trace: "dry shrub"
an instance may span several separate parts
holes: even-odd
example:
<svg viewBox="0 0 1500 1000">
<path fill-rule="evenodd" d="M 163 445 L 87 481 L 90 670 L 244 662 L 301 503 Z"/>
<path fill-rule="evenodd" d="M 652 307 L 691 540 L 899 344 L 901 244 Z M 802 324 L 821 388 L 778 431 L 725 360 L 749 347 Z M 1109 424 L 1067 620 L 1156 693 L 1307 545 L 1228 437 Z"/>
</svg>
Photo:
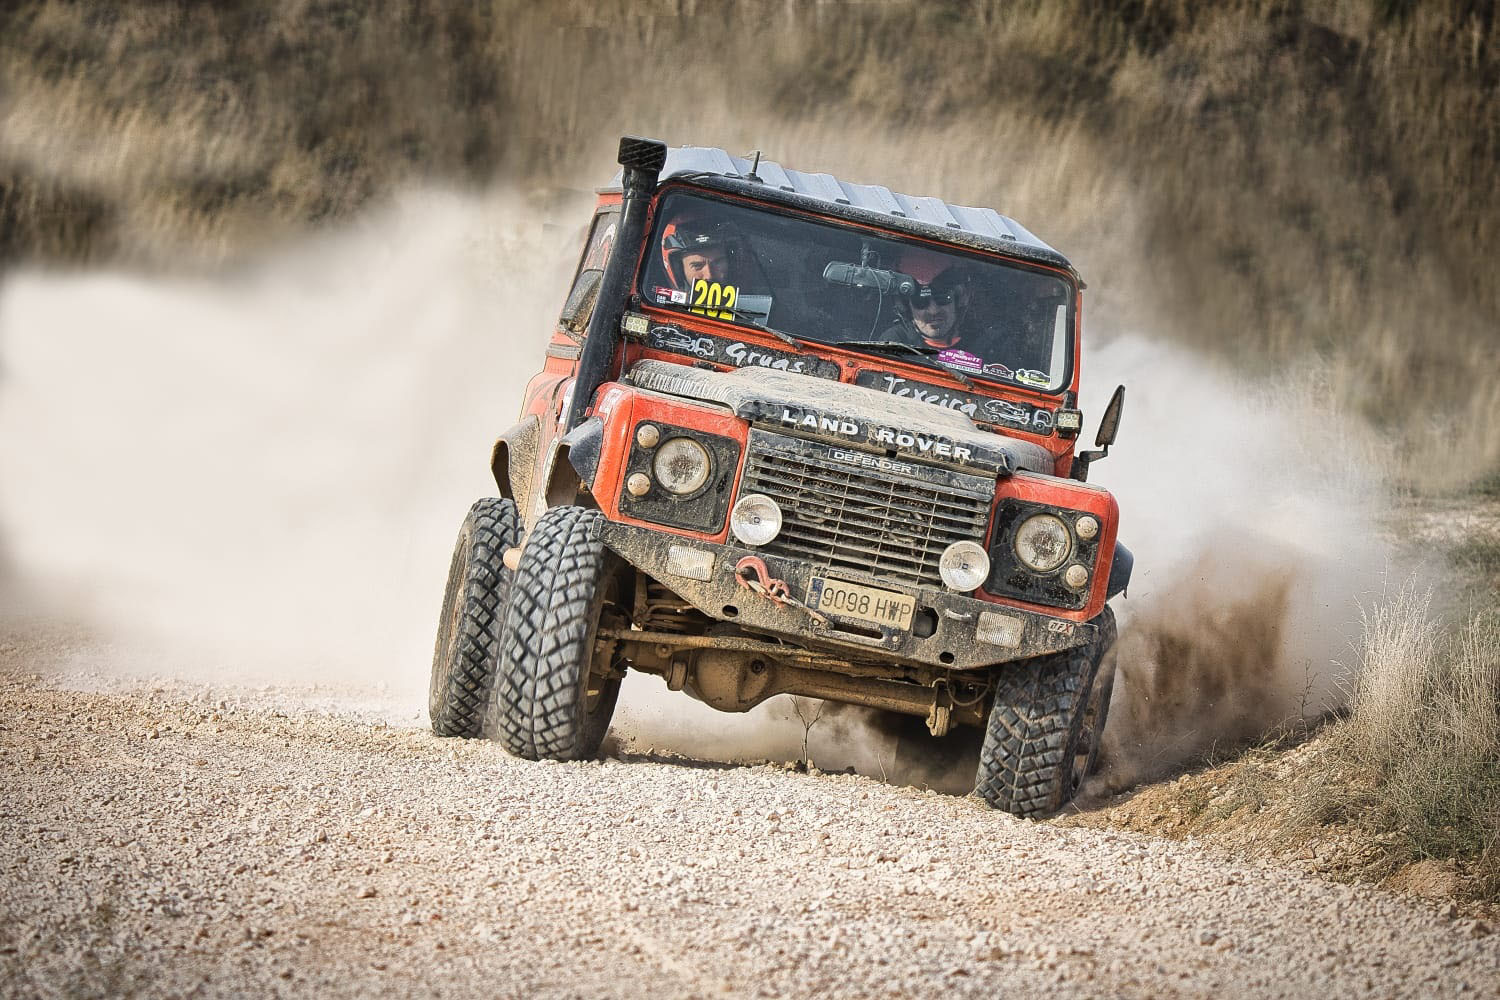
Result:
<svg viewBox="0 0 1500 1000">
<path fill-rule="evenodd" d="M 1351 691 L 1352 716 L 1331 734 L 1331 752 L 1323 762 L 1332 772 L 1345 767 L 1368 777 L 1369 782 L 1330 780 L 1321 787 L 1355 823 L 1375 831 L 1393 831 L 1398 839 L 1393 847 L 1410 858 L 1458 859 L 1476 864 L 1480 883 L 1491 896 L 1500 891 L 1500 613 L 1489 611 L 1473 617 L 1462 630 L 1448 630 L 1432 615 L 1429 598 L 1409 589 L 1369 612 L 1363 662 Z"/>
</svg>

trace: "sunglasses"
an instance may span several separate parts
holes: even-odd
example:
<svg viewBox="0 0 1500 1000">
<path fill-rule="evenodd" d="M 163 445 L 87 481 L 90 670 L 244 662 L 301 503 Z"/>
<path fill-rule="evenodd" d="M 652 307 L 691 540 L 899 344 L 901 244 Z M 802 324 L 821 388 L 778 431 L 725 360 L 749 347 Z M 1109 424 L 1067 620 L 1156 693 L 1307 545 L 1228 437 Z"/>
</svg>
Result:
<svg viewBox="0 0 1500 1000">
<path fill-rule="evenodd" d="M 906 298 L 910 307 L 915 310 L 924 310 L 933 306 L 945 306 L 953 303 L 958 296 L 958 289 L 954 287 L 935 289 L 931 286 L 919 286 L 917 291 Z"/>
</svg>

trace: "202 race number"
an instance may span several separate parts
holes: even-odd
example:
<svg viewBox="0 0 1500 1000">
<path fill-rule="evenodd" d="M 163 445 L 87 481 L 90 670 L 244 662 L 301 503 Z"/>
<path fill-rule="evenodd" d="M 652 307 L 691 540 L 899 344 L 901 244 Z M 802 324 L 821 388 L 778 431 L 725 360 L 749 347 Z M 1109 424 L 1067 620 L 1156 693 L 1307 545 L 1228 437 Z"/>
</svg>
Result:
<svg viewBox="0 0 1500 1000">
<path fill-rule="evenodd" d="M 689 312 L 731 322 L 735 317 L 734 309 L 738 296 L 737 287 L 708 281 L 700 278 L 694 282 Z"/>
</svg>

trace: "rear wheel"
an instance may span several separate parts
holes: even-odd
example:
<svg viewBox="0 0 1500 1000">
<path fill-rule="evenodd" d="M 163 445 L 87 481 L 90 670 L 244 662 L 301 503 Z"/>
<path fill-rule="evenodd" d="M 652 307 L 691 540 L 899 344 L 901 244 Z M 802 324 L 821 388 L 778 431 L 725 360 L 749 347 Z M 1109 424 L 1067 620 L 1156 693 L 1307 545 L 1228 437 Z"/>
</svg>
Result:
<svg viewBox="0 0 1500 1000">
<path fill-rule="evenodd" d="M 1116 634 L 1113 612 L 1107 608 L 1094 622 L 1097 637 L 1090 644 L 1002 670 L 988 722 L 974 789 L 988 804 L 1021 817 L 1039 816 L 1054 812 L 1073 798 L 1081 782 L 1096 763 L 1113 681 L 1112 668 L 1101 676 L 1100 665 L 1112 650 Z"/>
<path fill-rule="evenodd" d="M 451 561 L 432 662 L 429 693 L 429 710 L 432 728 L 437 735 L 470 738 L 480 736 L 498 662 L 499 634 L 511 577 L 502 562 L 504 552 L 519 542 L 522 522 L 515 504 L 505 499 L 485 498 L 473 504 L 461 527 Z"/>
<path fill-rule="evenodd" d="M 612 557 L 598 537 L 599 512 L 576 507 L 557 507 L 544 512 L 526 541 L 516 573 L 504 629 L 499 672 L 489 710 L 489 732 L 513 754 L 528 759 L 576 760 L 594 756 L 606 734 L 618 695 L 621 674 L 613 660 L 612 647 L 595 643 L 601 620 L 624 621 L 615 607 L 618 588 Z"/>
</svg>

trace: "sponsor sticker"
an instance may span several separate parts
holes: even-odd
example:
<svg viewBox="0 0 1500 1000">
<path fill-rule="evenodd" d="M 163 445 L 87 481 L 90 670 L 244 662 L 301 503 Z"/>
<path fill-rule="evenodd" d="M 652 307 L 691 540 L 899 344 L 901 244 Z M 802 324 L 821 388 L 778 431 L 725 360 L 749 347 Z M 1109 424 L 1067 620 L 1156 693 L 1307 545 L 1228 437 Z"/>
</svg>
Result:
<svg viewBox="0 0 1500 1000">
<path fill-rule="evenodd" d="M 739 368 L 756 367 L 833 379 L 841 374 L 836 364 L 811 355 L 805 356 L 706 334 L 698 334 L 674 325 L 662 324 L 651 328 L 645 342 L 649 348 L 688 355 L 693 357 Z"/>
<path fill-rule="evenodd" d="M 1042 428 L 1051 426 L 1051 412 L 1029 405 L 996 398 L 987 397 L 917 381 L 889 373 L 866 369 L 859 372 L 855 380 L 856 384 L 878 389 L 889 394 L 959 411 L 977 421 L 1042 432 Z"/>
<path fill-rule="evenodd" d="M 993 423 L 1001 423 L 1023 427 L 1029 425 L 1033 419 L 1031 408 L 1024 405 L 1001 399 L 985 399 L 981 408 L 983 418 Z"/>
<path fill-rule="evenodd" d="M 653 290 L 656 300 L 659 304 L 686 304 L 688 300 L 688 293 L 665 286 L 654 286 Z"/>
<path fill-rule="evenodd" d="M 977 374 L 984 370 L 984 362 L 981 357 L 960 349 L 954 348 L 943 351 L 936 356 L 937 360 L 958 369 Z"/>
</svg>

